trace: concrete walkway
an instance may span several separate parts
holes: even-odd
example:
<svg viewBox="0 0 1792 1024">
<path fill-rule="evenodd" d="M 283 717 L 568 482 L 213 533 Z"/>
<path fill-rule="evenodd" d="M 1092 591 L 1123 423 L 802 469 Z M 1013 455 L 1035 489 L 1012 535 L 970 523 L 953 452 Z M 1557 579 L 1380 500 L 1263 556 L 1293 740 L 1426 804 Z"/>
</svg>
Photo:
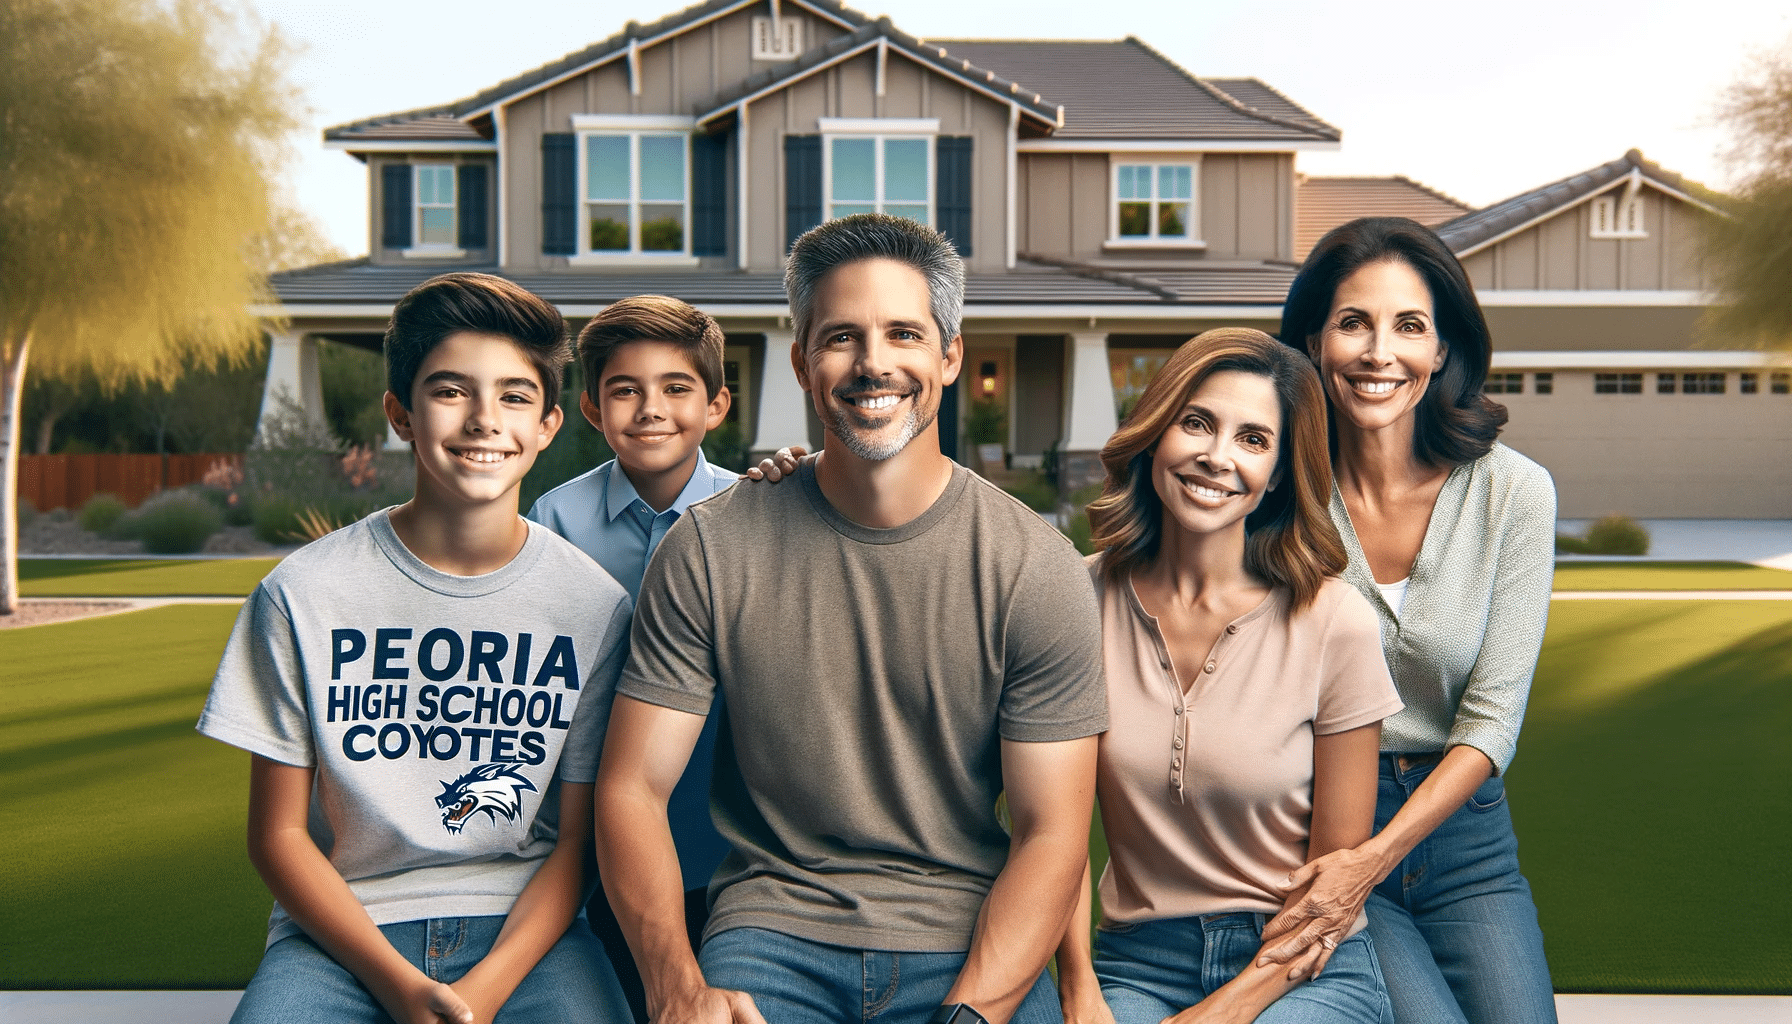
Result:
<svg viewBox="0 0 1792 1024">
<path fill-rule="evenodd" d="M 1771 568 L 1792 570 L 1792 520 L 1720 520 L 1657 519 L 1640 521 L 1651 535 L 1650 551 L 1646 556 L 1600 556 L 1558 555 L 1558 561 L 1600 560 L 1605 561 L 1739 561 Z M 1558 532 L 1582 537 L 1592 520 L 1559 520 Z"/>
<path fill-rule="evenodd" d="M 10 1024 L 84 1024 L 116 1021 L 131 1024 L 226 1024 L 241 994 L 237 991 L 60 991 L 56 992 L 0 992 L 0 1020 Z M 1556 1000 L 1561 1024 L 1792 1024 L 1792 996 L 1691 996 L 1557 995 Z"/>
</svg>

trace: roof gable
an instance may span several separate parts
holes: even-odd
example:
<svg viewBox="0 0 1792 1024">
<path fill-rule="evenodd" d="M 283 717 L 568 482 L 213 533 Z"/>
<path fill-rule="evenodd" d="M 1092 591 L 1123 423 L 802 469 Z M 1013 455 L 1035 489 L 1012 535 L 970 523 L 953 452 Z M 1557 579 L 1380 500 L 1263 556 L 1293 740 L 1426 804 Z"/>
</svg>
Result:
<svg viewBox="0 0 1792 1024">
<path fill-rule="evenodd" d="M 1334 228 L 1360 217 L 1405 217 L 1428 227 L 1434 227 L 1473 211 L 1470 205 L 1403 176 L 1381 177 L 1303 177 L 1297 185 L 1295 259 L 1304 259 L 1321 237 Z"/>
<path fill-rule="evenodd" d="M 1639 150 L 1632 149 L 1616 160 L 1507 199 L 1476 212 L 1463 215 L 1436 228 L 1437 233 L 1460 259 L 1552 218 L 1600 194 L 1623 186 L 1630 178 L 1712 213 L 1726 213 L 1727 197 L 1645 159 Z"/>
</svg>

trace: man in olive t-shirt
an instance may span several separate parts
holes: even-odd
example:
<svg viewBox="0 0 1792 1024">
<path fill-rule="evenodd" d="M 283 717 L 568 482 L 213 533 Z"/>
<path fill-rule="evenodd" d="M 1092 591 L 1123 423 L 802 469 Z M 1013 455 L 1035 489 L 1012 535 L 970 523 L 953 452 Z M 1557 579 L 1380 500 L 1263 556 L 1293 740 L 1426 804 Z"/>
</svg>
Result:
<svg viewBox="0 0 1792 1024">
<path fill-rule="evenodd" d="M 1072 910 L 1085 861 L 1097 734 L 1107 727 L 1098 618 L 1089 579 L 1072 547 L 1034 513 L 940 454 L 936 419 L 941 394 L 961 367 L 962 262 L 938 232 L 898 218 L 867 214 L 831 222 L 798 239 L 787 276 L 796 336 L 791 362 L 829 433 L 827 449 L 780 486 L 742 485 L 695 505 L 668 533 L 646 575 L 597 789 L 602 876 L 646 980 L 650 1015 L 656 1022 L 819 1024 L 871 1018 L 905 1024 L 1062 1020 L 1044 968 Z M 698 967 L 683 939 L 679 885 L 664 806 L 718 686 L 727 695 L 728 719 L 719 742 L 711 812 L 733 849 L 710 885 L 712 913 Z M 1003 832 L 994 805 L 1005 790 L 1013 834 Z"/>
</svg>

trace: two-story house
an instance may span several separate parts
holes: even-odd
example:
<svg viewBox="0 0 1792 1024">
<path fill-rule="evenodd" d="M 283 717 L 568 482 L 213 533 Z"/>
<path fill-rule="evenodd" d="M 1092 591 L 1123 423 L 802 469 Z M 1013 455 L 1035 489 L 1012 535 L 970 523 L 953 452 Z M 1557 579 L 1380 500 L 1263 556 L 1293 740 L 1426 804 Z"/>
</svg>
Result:
<svg viewBox="0 0 1792 1024">
<path fill-rule="evenodd" d="M 1138 40 L 1057 42 L 918 39 L 830 0 L 711 0 L 647 25 L 630 24 L 615 36 L 458 102 L 328 128 L 325 141 L 367 164 L 371 199 L 369 257 L 280 275 L 274 283 L 286 324 L 275 334 L 268 389 L 320 410 L 315 341 L 320 337 L 375 348 L 395 300 L 428 276 L 461 267 L 502 273 L 556 303 L 575 325 L 618 297 L 650 291 L 680 296 L 716 316 L 728 334 L 728 368 L 740 425 L 756 451 L 821 440 L 819 427 L 786 362 L 791 330 L 780 276 L 790 241 L 822 220 L 861 211 L 884 211 L 938 226 L 967 260 L 966 372 L 948 396 L 943 421 L 961 426 L 970 401 L 997 402 L 1006 413 L 1005 451 L 1022 467 L 1061 451 L 1070 484 L 1100 477 L 1096 455 L 1126 405 L 1175 344 L 1208 327 L 1242 322 L 1273 330 L 1294 268 L 1295 153 L 1337 147 L 1340 132 L 1255 79 L 1199 79 Z M 947 450 L 970 462 L 961 428 L 941 432 Z"/>
</svg>

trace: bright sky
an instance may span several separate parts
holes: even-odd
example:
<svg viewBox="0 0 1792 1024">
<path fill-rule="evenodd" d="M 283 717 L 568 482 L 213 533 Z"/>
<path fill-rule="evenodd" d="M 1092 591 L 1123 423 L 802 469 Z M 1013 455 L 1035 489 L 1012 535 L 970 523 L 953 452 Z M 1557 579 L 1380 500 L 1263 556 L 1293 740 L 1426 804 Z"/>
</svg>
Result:
<svg viewBox="0 0 1792 1024">
<path fill-rule="evenodd" d="M 1767 0 L 1626 0 L 1516 0 L 1474 4 L 1416 0 L 1300 0 L 1169 3 L 1164 0 L 1103 0 L 1074 4 L 1051 0 L 879 0 L 855 5 L 919 37 L 1116 38 L 1134 34 L 1199 76 L 1257 76 L 1344 132 L 1339 153 L 1300 153 L 1298 169 L 1309 174 L 1403 174 L 1479 207 L 1613 159 L 1632 146 L 1666 167 L 1721 189 L 1730 183 L 1713 114 L 1719 96 L 1758 53 L 1792 44 L 1792 4 Z M 683 7 L 683 0 L 645 0 L 645 5 L 563 0 L 245 0 L 303 47 L 294 71 L 314 110 L 314 131 L 299 140 L 292 182 L 299 202 L 323 223 L 330 238 L 352 255 L 368 249 L 366 168 L 347 154 L 322 149 L 321 129 L 328 125 L 458 99 L 606 37 L 632 19 L 647 23 Z"/>
</svg>

